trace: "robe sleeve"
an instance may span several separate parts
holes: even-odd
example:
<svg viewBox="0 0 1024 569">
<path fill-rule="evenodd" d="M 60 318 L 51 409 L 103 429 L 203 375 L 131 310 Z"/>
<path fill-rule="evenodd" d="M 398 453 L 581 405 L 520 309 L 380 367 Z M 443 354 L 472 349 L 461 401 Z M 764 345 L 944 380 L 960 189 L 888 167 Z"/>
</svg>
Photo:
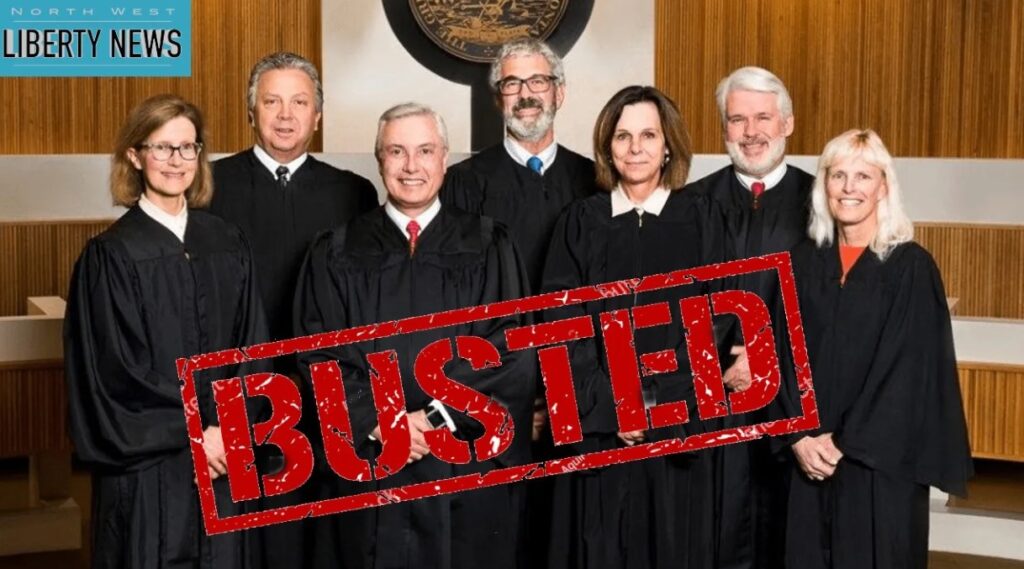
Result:
<svg viewBox="0 0 1024 569">
<path fill-rule="evenodd" d="M 600 364 L 602 360 L 595 337 L 568 342 L 576 400 L 582 429 L 584 435 L 616 433 L 618 427 L 610 381 Z M 542 292 L 552 292 L 577 288 L 585 284 L 586 247 L 590 244 L 585 221 L 585 202 L 576 202 L 562 214 L 554 229 L 543 275 Z M 582 316 L 589 316 L 583 303 L 546 311 L 543 317 L 547 322 Z M 595 333 L 601 333 L 595 323 Z"/>
<path fill-rule="evenodd" d="M 148 335 L 140 309 L 142 305 L 135 271 L 125 252 L 114 242 L 94 239 L 86 247 L 77 263 L 73 274 L 64 326 L 65 370 L 68 393 L 70 434 L 79 457 L 89 463 L 116 469 L 139 468 L 167 453 L 185 448 L 188 444 L 178 378 L 164 376 L 154 368 Z"/>
<path fill-rule="evenodd" d="M 258 285 L 253 256 L 249 242 L 239 229 L 240 250 L 238 252 L 242 262 L 242 273 L 240 277 L 244 279 L 235 316 L 231 348 L 241 348 L 269 341 L 269 329 Z M 243 377 L 249 374 L 272 371 L 273 365 L 271 360 L 266 359 L 242 363 L 230 375 L 217 370 L 220 377 Z M 267 419 L 270 409 L 269 404 L 264 397 L 247 397 L 246 402 L 250 424 Z M 209 425 L 218 425 L 219 421 L 214 406 L 211 393 L 209 409 L 204 409 L 203 418 Z"/>
<path fill-rule="evenodd" d="M 349 299 L 339 277 L 335 273 L 332 260 L 343 246 L 346 228 L 344 227 L 323 233 L 314 240 L 303 264 L 297 283 L 294 309 L 296 337 L 346 329 L 352 326 L 347 317 Z M 315 363 L 336 360 L 341 370 L 343 385 L 351 423 L 354 447 L 362 454 L 369 452 L 369 436 L 377 422 L 365 357 L 352 344 L 305 352 L 298 357 L 300 374 L 303 380 L 303 416 L 315 417 L 317 412 L 311 385 L 309 366 Z M 321 439 L 318 433 L 311 437 L 317 457 L 316 464 L 326 465 Z M 318 425 L 320 421 L 314 420 L 309 424 Z"/>
<path fill-rule="evenodd" d="M 469 334 L 486 339 L 497 348 L 502 358 L 502 366 L 474 371 L 467 361 L 456 358 L 447 371 L 452 378 L 496 400 L 509 410 L 525 434 L 533 426 L 520 422 L 531 418 L 536 384 L 532 351 L 507 351 L 504 330 L 527 324 L 527 315 L 513 315 L 508 317 L 491 319 L 473 323 Z M 529 288 L 525 267 L 507 229 L 501 223 L 493 222 L 489 246 L 486 251 L 484 286 L 476 302 L 477 306 L 525 297 Z M 459 411 L 451 414 L 457 427 L 456 436 L 461 431 L 467 435 L 462 438 L 476 438 L 473 433 L 481 428 L 477 422 Z M 485 219 L 485 228 L 492 223 L 489 219 Z"/>
<path fill-rule="evenodd" d="M 872 468 L 922 484 L 935 486 L 947 492 L 964 496 L 967 481 L 973 474 L 964 413 L 957 372 L 950 317 L 940 274 L 930 255 L 915 246 L 902 261 L 908 265 L 893 285 L 898 286 L 862 391 L 843 418 L 835 435 L 837 445 L 847 456 Z"/>
<path fill-rule="evenodd" d="M 648 431 L 648 440 L 657 441 L 703 433 L 714 429 L 718 423 L 713 420 L 702 420 L 698 412 L 695 389 L 689 364 L 689 354 L 684 334 L 675 348 L 677 361 L 681 362 L 681 371 L 686 372 L 686 376 L 681 378 L 679 374 L 657 374 L 648 379 L 655 385 L 658 404 L 683 401 L 687 403 L 689 421 L 683 424 Z M 705 266 L 731 260 L 727 240 L 723 238 L 724 234 L 721 214 L 712 200 L 701 194 L 692 193 L 685 197 L 690 200 L 695 211 L 699 254 L 697 266 Z M 712 315 L 714 337 L 720 363 L 726 363 L 735 358 L 729 354 L 733 344 L 742 345 L 743 339 L 734 315 Z M 700 293 L 706 295 L 736 288 L 736 278 L 720 278 L 705 282 L 700 288 Z"/>
</svg>

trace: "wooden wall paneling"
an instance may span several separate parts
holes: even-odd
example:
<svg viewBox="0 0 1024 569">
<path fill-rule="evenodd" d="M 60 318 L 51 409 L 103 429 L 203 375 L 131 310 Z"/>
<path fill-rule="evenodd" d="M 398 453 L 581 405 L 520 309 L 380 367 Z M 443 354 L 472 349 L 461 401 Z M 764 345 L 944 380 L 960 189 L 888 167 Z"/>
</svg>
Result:
<svg viewBox="0 0 1024 569">
<path fill-rule="evenodd" d="M 870 127 L 878 131 L 894 154 L 904 156 L 1024 158 L 1024 4 L 1017 0 L 861 0 L 846 2 L 823 2 L 816 0 L 656 0 L 655 83 L 675 99 L 692 128 L 696 153 L 720 153 L 723 145 L 712 92 L 720 78 L 742 65 L 760 65 L 773 71 L 785 81 L 795 102 L 796 130 L 788 145 L 790 154 L 818 154 L 826 141 L 849 128 Z"/>
<path fill-rule="evenodd" d="M 67 403 L 62 362 L 42 362 L 38 365 L 20 364 L 15 367 L 0 367 L 0 458 L 22 456 L 41 451 L 71 450 L 71 446 L 67 434 Z"/>
<path fill-rule="evenodd" d="M 988 458 L 1024 462 L 1024 367 L 994 364 L 959 362 L 958 367 L 970 442 L 973 456 L 980 458 Z"/>
<path fill-rule="evenodd" d="M 0 284 L 0 316 L 24 315 L 26 298 L 30 296 L 59 296 L 66 299 L 73 266 L 88 239 L 104 230 L 110 224 L 110 220 L 94 221 L 24 222 L 0 223 Z"/>
<path fill-rule="evenodd" d="M 1022 89 L 1024 77 L 1024 5 L 1018 0 L 972 0 L 965 3 L 964 24 L 964 38 L 962 49 L 964 79 L 961 89 L 963 93 L 962 120 L 959 125 L 962 143 L 960 157 L 1024 157 L 1024 144 L 1020 141 L 1024 133 L 1024 95 Z"/>
<path fill-rule="evenodd" d="M 933 254 L 940 269 L 948 296 L 960 298 L 956 314 L 964 316 L 994 317 L 1024 319 L 1024 226 L 986 225 L 935 223 L 917 223 L 915 239 Z"/>
<path fill-rule="evenodd" d="M 302 54 L 319 66 L 321 62 L 320 2 L 316 0 L 286 0 L 271 3 L 254 0 L 237 2 L 193 2 L 192 78 L 0 78 L 0 124 L 4 125 L 5 136 L 0 139 L 0 154 L 106 153 L 110 151 L 118 128 L 130 109 L 148 96 L 166 92 L 176 93 L 198 104 L 206 115 L 212 152 L 233 152 L 249 146 L 252 142 L 245 99 L 249 69 L 259 58 L 271 52 L 284 49 Z M 322 149 L 322 139 L 319 132 L 313 142 L 313 151 Z"/>
</svg>

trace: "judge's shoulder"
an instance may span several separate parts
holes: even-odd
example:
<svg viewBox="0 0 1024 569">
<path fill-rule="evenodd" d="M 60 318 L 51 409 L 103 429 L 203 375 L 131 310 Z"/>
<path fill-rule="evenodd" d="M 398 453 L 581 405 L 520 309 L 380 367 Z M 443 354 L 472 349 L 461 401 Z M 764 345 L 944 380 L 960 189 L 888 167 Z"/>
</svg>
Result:
<svg viewBox="0 0 1024 569">
<path fill-rule="evenodd" d="M 308 154 L 306 161 L 298 171 L 309 168 L 314 172 L 322 186 L 329 187 L 343 187 L 371 192 L 376 200 L 376 191 L 370 180 L 349 170 L 341 169 L 316 158 L 313 154 Z M 235 154 L 218 159 L 212 163 L 213 171 L 218 190 L 232 186 L 238 179 L 248 179 L 254 167 L 265 168 L 254 155 L 252 147 Z"/>
</svg>

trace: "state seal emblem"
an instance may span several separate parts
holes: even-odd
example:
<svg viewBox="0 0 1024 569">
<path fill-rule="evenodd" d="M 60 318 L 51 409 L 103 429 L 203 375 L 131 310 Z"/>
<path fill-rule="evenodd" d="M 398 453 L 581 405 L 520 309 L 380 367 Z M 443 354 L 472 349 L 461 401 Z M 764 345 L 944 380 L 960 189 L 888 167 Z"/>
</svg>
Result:
<svg viewBox="0 0 1024 569">
<path fill-rule="evenodd" d="M 409 0 L 409 5 L 418 25 L 431 40 L 445 51 L 457 57 L 468 61 L 489 63 L 496 55 L 502 44 L 512 40 L 527 36 L 545 40 L 552 34 L 565 14 L 569 0 L 487 0 L 465 1 L 441 0 Z"/>
</svg>

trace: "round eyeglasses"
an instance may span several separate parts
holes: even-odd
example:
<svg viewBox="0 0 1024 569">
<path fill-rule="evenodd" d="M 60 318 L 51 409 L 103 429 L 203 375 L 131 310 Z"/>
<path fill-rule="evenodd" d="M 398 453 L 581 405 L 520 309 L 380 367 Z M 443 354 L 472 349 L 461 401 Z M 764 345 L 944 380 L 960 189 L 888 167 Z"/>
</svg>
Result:
<svg viewBox="0 0 1024 569">
<path fill-rule="evenodd" d="M 168 161 L 176 150 L 183 160 L 189 161 L 196 160 L 202 149 L 202 143 L 196 142 L 194 143 L 186 143 L 176 146 L 165 143 L 148 143 L 140 144 L 138 148 L 148 150 L 154 159 L 160 161 Z"/>
</svg>

